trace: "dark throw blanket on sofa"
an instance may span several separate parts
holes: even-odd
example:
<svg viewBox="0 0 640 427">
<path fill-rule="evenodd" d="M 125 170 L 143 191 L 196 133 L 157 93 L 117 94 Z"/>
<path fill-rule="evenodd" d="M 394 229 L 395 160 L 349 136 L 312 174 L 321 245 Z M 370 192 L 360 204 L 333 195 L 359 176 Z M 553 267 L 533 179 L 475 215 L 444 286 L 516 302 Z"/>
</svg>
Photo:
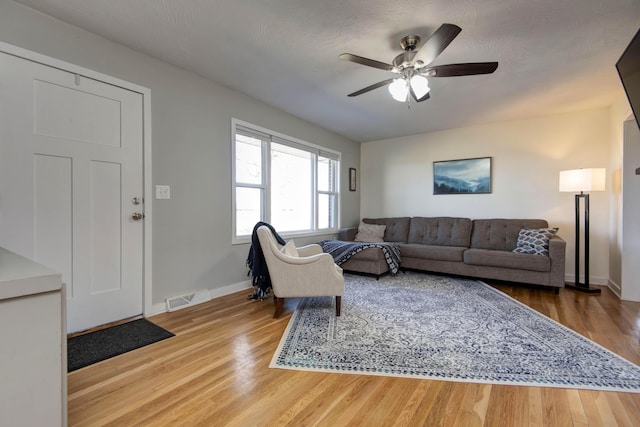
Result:
<svg viewBox="0 0 640 427">
<path fill-rule="evenodd" d="M 350 242 L 335 240 L 323 240 L 320 243 L 324 252 L 332 255 L 336 264 L 341 265 L 353 256 L 365 249 L 370 248 L 378 248 L 382 249 L 386 261 L 392 274 L 398 273 L 400 262 L 400 250 L 398 244 L 385 242 L 379 243 L 357 242 Z"/>
</svg>

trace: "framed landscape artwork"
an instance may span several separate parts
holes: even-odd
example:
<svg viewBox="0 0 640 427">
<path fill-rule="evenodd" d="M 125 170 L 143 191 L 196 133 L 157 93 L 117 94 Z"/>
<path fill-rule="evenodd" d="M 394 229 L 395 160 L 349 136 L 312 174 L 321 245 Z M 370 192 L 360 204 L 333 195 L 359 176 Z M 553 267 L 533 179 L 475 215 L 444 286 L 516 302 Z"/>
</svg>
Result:
<svg viewBox="0 0 640 427">
<path fill-rule="evenodd" d="M 478 158 L 444 161 L 438 161 L 433 163 L 434 195 L 449 194 L 480 194 L 491 193 L 491 169 L 492 157 L 485 157 L 483 158 Z"/>
</svg>

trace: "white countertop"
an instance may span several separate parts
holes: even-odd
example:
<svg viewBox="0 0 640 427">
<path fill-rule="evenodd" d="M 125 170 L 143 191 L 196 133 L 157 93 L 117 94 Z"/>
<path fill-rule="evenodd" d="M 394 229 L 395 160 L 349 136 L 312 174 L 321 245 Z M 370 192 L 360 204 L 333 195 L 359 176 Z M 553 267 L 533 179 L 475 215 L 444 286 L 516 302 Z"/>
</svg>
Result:
<svg viewBox="0 0 640 427">
<path fill-rule="evenodd" d="M 43 265 L 8 250 L 0 247 L 0 300 L 19 297 L 60 290 L 62 286 L 61 274 Z"/>
</svg>

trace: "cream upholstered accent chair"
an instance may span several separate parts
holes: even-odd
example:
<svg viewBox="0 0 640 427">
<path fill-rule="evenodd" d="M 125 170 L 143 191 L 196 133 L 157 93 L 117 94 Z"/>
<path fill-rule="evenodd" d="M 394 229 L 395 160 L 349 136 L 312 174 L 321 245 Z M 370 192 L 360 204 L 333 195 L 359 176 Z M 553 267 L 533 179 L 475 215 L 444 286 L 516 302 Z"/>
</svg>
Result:
<svg viewBox="0 0 640 427">
<path fill-rule="evenodd" d="M 331 255 L 324 253 L 319 245 L 313 244 L 296 248 L 291 240 L 286 246 L 278 244 L 270 229 L 265 226 L 261 226 L 256 230 L 268 269 L 275 298 L 276 306 L 274 318 L 279 317 L 282 312 L 285 298 L 319 296 L 335 296 L 336 306 L 336 316 L 340 316 L 341 302 L 341 297 L 344 293 L 344 280 L 341 268 L 335 264 Z"/>
</svg>

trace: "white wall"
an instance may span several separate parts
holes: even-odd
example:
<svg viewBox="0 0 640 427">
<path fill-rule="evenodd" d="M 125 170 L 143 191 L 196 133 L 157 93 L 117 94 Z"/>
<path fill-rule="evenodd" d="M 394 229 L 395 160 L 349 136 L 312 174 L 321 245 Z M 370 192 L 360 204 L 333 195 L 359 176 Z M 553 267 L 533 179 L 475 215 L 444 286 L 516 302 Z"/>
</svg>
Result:
<svg viewBox="0 0 640 427">
<path fill-rule="evenodd" d="M 624 122 L 624 158 L 622 183 L 623 199 L 623 228 L 624 232 L 622 238 L 622 299 L 636 301 L 640 301 L 640 261 L 640 175 L 635 175 L 635 170 L 640 167 L 640 131 L 634 119 Z"/>
<path fill-rule="evenodd" d="M 379 141 L 368 142 L 361 145 L 362 180 L 361 213 L 363 217 L 402 216 L 455 216 L 475 218 L 540 218 L 548 220 L 551 226 L 560 228 L 559 235 L 567 241 L 566 266 L 567 279 L 572 281 L 574 268 L 574 194 L 558 192 L 559 171 L 587 167 L 609 167 L 609 148 L 611 135 L 609 108 L 576 113 L 489 124 Z M 433 161 L 492 156 L 493 162 L 493 186 L 491 194 L 475 195 L 433 195 Z M 606 284 L 609 274 L 609 191 L 591 193 L 590 241 L 591 247 L 591 283 Z"/>
<path fill-rule="evenodd" d="M 610 110 L 611 141 L 610 150 L 610 161 L 607 174 L 611 181 L 609 202 L 610 206 L 609 251 L 609 286 L 617 295 L 621 297 L 622 275 L 622 249 L 623 223 L 622 210 L 623 206 L 622 181 L 624 130 L 624 122 L 631 117 L 631 109 L 626 97 L 622 95 L 618 101 L 613 104 Z"/>
<path fill-rule="evenodd" d="M 297 138 L 342 152 L 342 221 L 350 224 L 359 218 L 359 192 L 348 192 L 347 168 L 359 166 L 359 144 L 306 122 L 242 94 L 227 89 L 193 74 L 87 32 L 10 1 L 2 0 L 0 4 L 0 41 L 11 44 L 128 81 L 151 89 L 153 154 L 153 184 L 171 185 L 171 200 L 154 200 L 148 194 L 145 201 L 153 203 L 153 292 L 152 304 L 160 304 L 165 298 L 202 288 L 221 289 L 247 280 L 245 263 L 249 245 L 231 245 L 231 117 L 237 118 Z"/>
</svg>

